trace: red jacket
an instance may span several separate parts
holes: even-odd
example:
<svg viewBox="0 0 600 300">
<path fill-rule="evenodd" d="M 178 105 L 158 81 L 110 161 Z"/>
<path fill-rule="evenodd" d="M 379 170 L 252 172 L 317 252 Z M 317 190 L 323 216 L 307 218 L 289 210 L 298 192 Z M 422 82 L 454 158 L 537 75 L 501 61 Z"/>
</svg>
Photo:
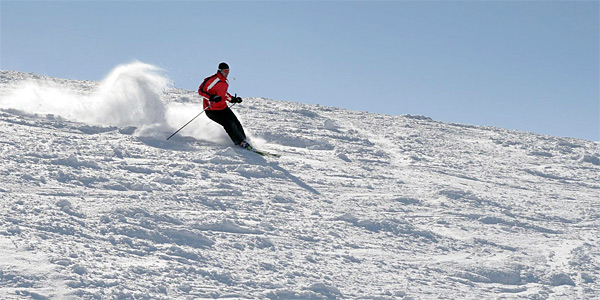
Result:
<svg viewBox="0 0 600 300">
<path fill-rule="evenodd" d="M 204 108 L 206 108 L 212 103 L 212 106 L 206 110 L 222 110 L 228 107 L 226 101 L 230 101 L 232 97 L 227 91 L 229 86 L 226 78 L 219 72 L 206 78 L 203 82 L 199 87 L 198 92 L 203 100 Z M 209 99 L 211 95 L 217 96 L 216 95 L 220 96 L 222 100 L 218 102 L 210 102 L 209 104 Z"/>
</svg>

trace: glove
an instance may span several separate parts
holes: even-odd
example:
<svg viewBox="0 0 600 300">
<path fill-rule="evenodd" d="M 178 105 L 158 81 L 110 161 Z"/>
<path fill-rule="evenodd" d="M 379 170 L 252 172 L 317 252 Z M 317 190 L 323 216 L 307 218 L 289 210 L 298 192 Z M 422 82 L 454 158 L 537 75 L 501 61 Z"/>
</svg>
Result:
<svg viewBox="0 0 600 300">
<path fill-rule="evenodd" d="M 234 103 L 240 103 L 242 102 L 242 98 L 240 97 L 234 97 L 236 96 L 232 97 L 231 101 L 229 102 Z"/>
<path fill-rule="evenodd" d="M 221 96 L 217 95 L 214 95 L 210 96 L 210 97 L 209 101 L 216 102 L 220 102 L 222 100 Z"/>
</svg>

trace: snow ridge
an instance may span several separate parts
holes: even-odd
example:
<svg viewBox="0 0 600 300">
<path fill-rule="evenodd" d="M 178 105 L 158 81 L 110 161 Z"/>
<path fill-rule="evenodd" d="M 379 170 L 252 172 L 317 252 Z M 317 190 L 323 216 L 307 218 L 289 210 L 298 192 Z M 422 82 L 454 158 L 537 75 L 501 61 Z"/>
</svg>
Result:
<svg viewBox="0 0 600 300">
<path fill-rule="evenodd" d="M 232 146 L 221 129 L 202 116 L 169 142 L 165 138 L 197 113 L 201 106 L 195 92 L 173 88 L 156 67 L 138 62 L 118 67 L 100 82 L 57 79 L 11 71 L 0 71 L 0 200 L 0 298 L 5 299 L 492 299 L 594 299 L 600 292 L 599 229 L 600 143 L 582 140 L 553 137 L 495 128 L 443 123 L 421 116 L 389 116 L 259 98 L 247 98 L 233 109 L 259 147 L 280 153 L 280 158 L 263 157 Z"/>
</svg>

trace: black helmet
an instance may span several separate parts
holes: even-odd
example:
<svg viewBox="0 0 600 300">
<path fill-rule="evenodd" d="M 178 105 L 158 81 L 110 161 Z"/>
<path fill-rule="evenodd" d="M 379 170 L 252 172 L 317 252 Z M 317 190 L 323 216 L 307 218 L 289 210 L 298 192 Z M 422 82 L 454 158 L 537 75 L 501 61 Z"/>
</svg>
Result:
<svg viewBox="0 0 600 300">
<path fill-rule="evenodd" d="M 229 69 L 229 67 L 227 63 L 223 62 L 221 62 L 218 67 L 218 69 L 219 71 L 227 69 Z"/>
</svg>

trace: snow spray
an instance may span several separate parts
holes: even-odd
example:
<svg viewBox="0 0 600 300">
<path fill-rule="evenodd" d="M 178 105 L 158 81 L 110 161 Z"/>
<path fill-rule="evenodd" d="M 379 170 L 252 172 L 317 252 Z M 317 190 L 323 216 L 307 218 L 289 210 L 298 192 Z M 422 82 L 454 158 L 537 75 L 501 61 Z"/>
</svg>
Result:
<svg viewBox="0 0 600 300">
<path fill-rule="evenodd" d="M 166 126 L 166 107 L 161 95 L 170 82 L 167 78 L 159 74 L 160 69 L 155 66 L 139 62 L 134 62 L 129 64 L 121 65 L 112 70 L 109 74 L 92 92 L 86 91 L 86 84 L 61 84 L 50 79 L 30 80 L 19 83 L 11 95 L 0 100 L 0 107 L 17 109 L 26 113 L 37 114 L 55 114 L 67 119 L 102 126 L 133 126 L 143 129 Z"/>
<path fill-rule="evenodd" d="M 140 127 L 166 124 L 165 112 L 166 108 L 161 96 L 166 89 L 170 81 L 158 73 L 159 69 L 155 66 L 139 62 L 135 62 L 130 64 L 118 66 L 102 81 L 98 89 L 89 99 L 93 109 L 88 120 L 102 125 L 135 126 Z"/>
</svg>

